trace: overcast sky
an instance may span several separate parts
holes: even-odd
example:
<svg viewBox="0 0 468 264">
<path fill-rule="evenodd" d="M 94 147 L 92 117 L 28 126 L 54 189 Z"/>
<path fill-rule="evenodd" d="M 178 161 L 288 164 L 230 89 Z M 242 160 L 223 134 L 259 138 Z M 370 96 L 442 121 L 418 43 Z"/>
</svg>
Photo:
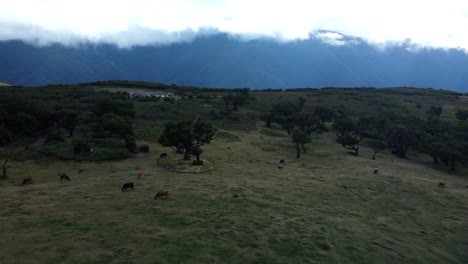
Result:
<svg viewBox="0 0 468 264">
<path fill-rule="evenodd" d="M 40 44 L 57 43 L 72 44 L 86 41 L 114 43 L 123 47 L 135 45 L 160 44 L 190 40 L 199 33 L 208 34 L 214 30 L 252 37 L 261 36 L 275 37 L 283 41 L 307 38 L 310 32 L 318 30 L 332 30 L 366 39 L 370 42 L 380 44 L 401 42 L 410 39 L 412 43 L 427 47 L 468 49 L 468 0 L 324 0 L 320 1 L 304 0 L 130 0 L 0 0 L 0 40 L 20 39 Z"/>
</svg>

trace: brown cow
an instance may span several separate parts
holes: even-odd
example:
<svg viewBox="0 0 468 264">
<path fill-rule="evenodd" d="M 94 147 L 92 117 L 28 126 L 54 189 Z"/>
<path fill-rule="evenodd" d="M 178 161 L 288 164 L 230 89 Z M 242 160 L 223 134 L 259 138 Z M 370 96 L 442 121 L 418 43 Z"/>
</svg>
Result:
<svg viewBox="0 0 468 264">
<path fill-rule="evenodd" d="M 22 183 L 23 185 L 27 183 L 32 183 L 32 177 L 27 177 L 23 179 Z"/>
<path fill-rule="evenodd" d="M 439 182 L 437 186 L 443 188 L 447 187 L 445 186 L 447 185 L 443 182 Z"/>
<path fill-rule="evenodd" d="M 162 200 L 163 196 L 166 200 L 168 197 L 168 191 L 158 191 L 157 194 L 156 194 L 154 199 L 157 200 L 159 198 L 161 198 Z"/>
<path fill-rule="evenodd" d="M 79 168 L 78 174 L 79 173 L 80 174 L 84 172 L 84 169 L 83 168 Z"/>
<path fill-rule="evenodd" d="M 142 178 L 144 176 L 144 172 L 142 171 L 138 172 L 137 175 L 138 179 Z"/>
</svg>

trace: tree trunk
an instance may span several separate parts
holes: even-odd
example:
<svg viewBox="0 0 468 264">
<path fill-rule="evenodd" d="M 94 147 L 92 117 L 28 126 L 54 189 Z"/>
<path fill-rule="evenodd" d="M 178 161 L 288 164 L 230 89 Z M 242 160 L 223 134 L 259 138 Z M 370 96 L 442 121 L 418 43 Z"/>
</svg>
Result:
<svg viewBox="0 0 468 264">
<path fill-rule="evenodd" d="M 197 161 L 200 161 L 200 155 L 199 154 L 197 155 L 196 156 Z"/>
<path fill-rule="evenodd" d="M 305 145 L 303 144 L 301 144 L 302 150 L 303 148 L 303 153 L 306 153 Z"/>
<path fill-rule="evenodd" d="M 74 129 L 70 129 L 69 132 L 69 137 L 73 137 L 74 133 Z"/>
<path fill-rule="evenodd" d="M 455 171 L 455 161 L 454 160 L 450 160 L 450 165 L 451 171 Z"/>
<path fill-rule="evenodd" d="M 298 143 L 296 143 L 296 158 L 300 158 L 300 144 Z"/>
<path fill-rule="evenodd" d="M 4 164 L 3 165 L 3 177 L 1 177 L 5 179 L 9 178 L 7 176 L 7 169 L 6 165 L 8 161 L 9 160 L 5 160 Z"/>
<path fill-rule="evenodd" d="M 439 164 L 439 162 L 437 156 L 433 156 L 433 164 Z"/>
<path fill-rule="evenodd" d="M 238 110 L 238 105 L 237 104 L 233 104 L 233 110 L 236 111 Z"/>
<path fill-rule="evenodd" d="M 358 156 L 359 152 L 359 146 L 358 146 L 354 148 L 355 152 L 355 155 Z"/>
<path fill-rule="evenodd" d="M 190 158 L 191 148 L 185 148 L 184 156 L 184 160 L 190 160 Z"/>
<path fill-rule="evenodd" d="M 375 159 L 377 152 L 378 151 L 374 151 L 372 158 L 372 160 L 376 160 Z"/>
</svg>

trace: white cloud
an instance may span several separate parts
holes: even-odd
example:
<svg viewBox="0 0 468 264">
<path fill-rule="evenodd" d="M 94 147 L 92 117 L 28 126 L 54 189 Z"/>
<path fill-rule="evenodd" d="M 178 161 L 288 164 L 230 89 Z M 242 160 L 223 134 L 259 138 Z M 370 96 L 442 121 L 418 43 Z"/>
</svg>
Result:
<svg viewBox="0 0 468 264">
<path fill-rule="evenodd" d="M 254 36 L 267 36 L 285 40 L 308 38 L 310 32 L 321 30 L 330 30 L 361 37 L 374 44 L 398 43 L 411 39 L 411 43 L 421 46 L 443 48 L 460 48 L 468 50 L 468 1 L 464 0 L 391 0 L 352 0 L 332 0 L 322 1 L 298 0 L 135 0 L 0 0 L 0 40 L 19 39 L 42 44 L 57 42 L 68 44 L 84 41 L 116 43 L 121 46 L 160 44 L 192 39 L 198 31 L 208 28 L 214 28 L 224 32 Z M 344 41 L 325 35 L 324 42 L 342 45 Z"/>
</svg>

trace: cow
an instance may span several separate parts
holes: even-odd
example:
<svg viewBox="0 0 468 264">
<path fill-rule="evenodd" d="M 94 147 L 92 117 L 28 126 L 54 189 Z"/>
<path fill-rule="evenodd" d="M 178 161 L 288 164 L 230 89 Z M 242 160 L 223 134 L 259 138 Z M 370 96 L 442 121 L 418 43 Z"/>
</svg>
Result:
<svg viewBox="0 0 468 264">
<path fill-rule="evenodd" d="M 160 158 L 167 158 L 167 153 L 162 153 L 161 155 L 160 153 Z"/>
<path fill-rule="evenodd" d="M 164 199 L 167 199 L 168 197 L 168 191 L 158 191 L 154 198 L 154 200 L 157 200 L 158 198 L 162 199 L 164 196 Z"/>
<path fill-rule="evenodd" d="M 23 179 L 22 183 L 23 185 L 27 183 L 32 183 L 32 177 L 27 177 Z"/>
<path fill-rule="evenodd" d="M 227 145 L 227 149 L 230 150 L 231 150 L 231 149 L 230 145 Z"/>
<path fill-rule="evenodd" d="M 284 161 L 285 163 L 284 159 L 281 159 L 278 164 L 277 167 L 279 169 L 283 169 L 284 165 Z"/>
<path fill-rule="evenodd" d="M 344 184 L 343 187 L 344 189 L 348 190 L 352 189 L 352 185 L 346 184 Z"/>
<path fill-rule="evenodd" d="M 443 182 L 439 182 L 437 186 L 443 188 L 447 187 L 445 186 L 447 185 Z"/>
<path fill-rule="evenodd" d="M 122 188 L 122 192 L 128 191 L 126 190 L 130 188 L 133 190 L 134 190 L 134 183 L 132 182 L 128 182 L 130 183 L 125 183 Z"/>
<path fill-rule="evenodd" d="M 375 175 L 379 173 L 379 169 L 375 169 L 373 172 L 374 176 Z"/>
<path fill-rule="evenodd" d="M 80 174 L 84 172 L 84 169 L 83 168 L 79 168 L 78 174 L 79 173 Z"/>
<path fill-rule="evenodd" d="M 138 179 L 142 178 L 144 176 L 144 172 L 142 171 L 138 172 L 137 175 Z"/>
<path fill-rule="evenodd" d="M 67 175 L 63 173 L 64 174 L 60 174 L 60 180 L 62 181 L 63 180 L 70 181 L 71 179 Z"/>
</svg>

